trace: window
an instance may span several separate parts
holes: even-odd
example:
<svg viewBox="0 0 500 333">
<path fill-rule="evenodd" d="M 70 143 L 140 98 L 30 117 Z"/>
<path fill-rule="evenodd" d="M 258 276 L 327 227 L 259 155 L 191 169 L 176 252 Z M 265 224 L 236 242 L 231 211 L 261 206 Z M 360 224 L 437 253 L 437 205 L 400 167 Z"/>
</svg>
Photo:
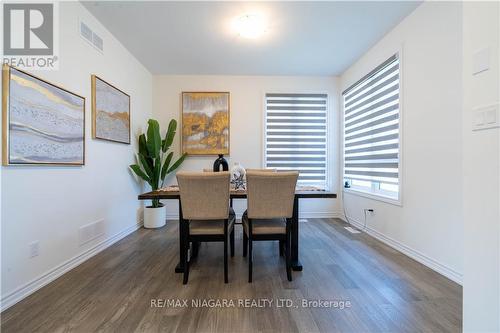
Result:
<svg viewBox="0 0 500 333">
<path fill-rule="evenodd" d="M 398 53 L 387 60 L 352 86 L 343 92 L 344 110 L 344 179 L 352 190 L 360 191 L 392 199 L 399 200 L 400 182 L 399 162 L 400 150 L 400 65 Z"/>
<path fill-rule="evenodd" d="M 280 94 L 266 94 L 266 119 L 265 142 L 265 167 L 270 168 L 275 168 L 280 171 L 299 170 L 298 184 L 304 186 L 315 186 L 321 188 L 326 188 L 327 180 L 327 94 L 299 94 L 284 93 Z"/>
</svg>

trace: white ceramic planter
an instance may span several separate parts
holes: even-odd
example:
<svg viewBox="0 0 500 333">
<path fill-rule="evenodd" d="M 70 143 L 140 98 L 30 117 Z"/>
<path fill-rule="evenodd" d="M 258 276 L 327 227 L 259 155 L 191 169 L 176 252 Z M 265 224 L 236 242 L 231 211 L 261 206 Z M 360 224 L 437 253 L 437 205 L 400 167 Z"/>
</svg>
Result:
<svg viewBox="0 0 500 333">
<path fill-rule="evenodd" d="M 149 207 L 145 207 L 144 210 L 144 227 L 147 228 L 158 228 L 163 227 L 166 223 L 166 209 L 162 203 L 161 206 L 157 208 Z"/>
</svg>

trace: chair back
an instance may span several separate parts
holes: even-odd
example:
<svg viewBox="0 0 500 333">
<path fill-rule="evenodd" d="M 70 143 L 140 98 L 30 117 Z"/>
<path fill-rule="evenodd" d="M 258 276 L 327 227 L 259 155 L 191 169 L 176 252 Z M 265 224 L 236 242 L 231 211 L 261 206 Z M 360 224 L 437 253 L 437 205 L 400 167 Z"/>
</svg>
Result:
<svg viewBox="0 0 500 333">
<path fill-rule="evenodd" d="M 295 171 L 289 172 L 255 172 L 246 173 L 247 181 L 247 193 L 248 205 L 247 213 L 249 218 L 258 219 L 281 218 L 291 218 L 293 214 L 293 205 L 296 185 L 299 173 Z"/>
<path fill-rule="evenodd" d="M 277 169 L 273 168 L 266 168 L 262 169 L 246 169 L 247 174 L 249 172 L 277 172 Z"/>
<path fill-rule="evenodd" d="M 229 216 L 230 180 L 230 176 L 229 172 L 183 172 L 181 171 L 177 173 L 177 179 L 180 193 L 183 218 L 193 220 L 214 220 L 227 219 Z"/>
</svg>

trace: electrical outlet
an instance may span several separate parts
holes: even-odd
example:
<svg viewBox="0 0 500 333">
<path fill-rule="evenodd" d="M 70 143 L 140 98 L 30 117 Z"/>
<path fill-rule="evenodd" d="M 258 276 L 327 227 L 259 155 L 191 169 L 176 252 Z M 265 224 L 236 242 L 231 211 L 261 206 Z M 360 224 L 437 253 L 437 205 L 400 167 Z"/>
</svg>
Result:
<svg viewBox="0 0 500 333">
<path fill-rule="evenodd" d="M 31 258 L 35 257 L 39 255 L 39 242 L 38 240 L 29 244 L 29 257 Z"/>
</svg>

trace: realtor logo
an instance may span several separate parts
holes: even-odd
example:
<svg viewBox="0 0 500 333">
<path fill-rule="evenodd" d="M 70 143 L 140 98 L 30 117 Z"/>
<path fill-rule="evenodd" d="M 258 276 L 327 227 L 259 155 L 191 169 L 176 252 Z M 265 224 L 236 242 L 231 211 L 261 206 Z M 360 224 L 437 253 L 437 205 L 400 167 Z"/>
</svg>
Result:
<svg viewBox="0 0 500 333">
<path fill-rule="evenodd" d="M 26 4 L 4 4 L 4 55 L 52 55 L 54 50 L 54 25 L 53 4 Z"/>
<path fill-rule="evenodd" d="M 59 61 L 58 56 L 59 49 L 58 44 L 58 30 L 59 26 L 58 17 L 58 7 L 57 2 L 48 1 L 43 3 L 39 2 L 35 3 L 17 2 L 7 3 L 3 3 L 3 38 L 2 63 L 23 69 L 42 70 L 57 70 Z"/>
</svg>

